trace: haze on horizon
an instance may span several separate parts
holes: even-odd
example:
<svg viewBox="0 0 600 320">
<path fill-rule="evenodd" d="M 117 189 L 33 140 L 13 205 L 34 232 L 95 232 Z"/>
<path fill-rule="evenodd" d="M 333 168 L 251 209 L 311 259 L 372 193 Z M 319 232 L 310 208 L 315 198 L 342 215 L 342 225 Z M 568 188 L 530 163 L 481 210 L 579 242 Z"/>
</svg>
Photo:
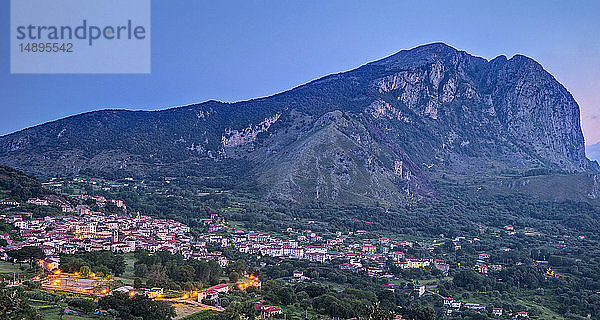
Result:
<svg viewBox="0 0 600 320">
<path fill-rule="evenodd" d="M 0 75 L 3 86 L 0 103 L 3 116 L 0 120 L 0 134 L 5 134 L 45 122 L 84 112 L 108 108 L 122 108 L 136 110 L 154 110 L 211 100 L 236 101 L 274 94 L 328 74 L 351 69 L 402 50 L 433 42 L 442 42 L 474 55 L 490 59 L 500 55 L 523 54 L 536 60 L 571 92 L 580 106 L 583 131 L 588 145 L 600 142 L 600 95 L 596 92 L 600 84 L 600 40 L 597 36 L 600 24 L 595 14 L 600 11 L 600 2 L 592 1 L 567 2 L 545 1 L 506 1 L 499 3 L 469 1 L 421 3 L 417 1 L 399 2 L 387 1 L 366 3 L 354 1 L 279 3 L 274 2 L 252 3 L 237 1 L 217 4 L 175 0 L 152 2 L 152 74 L 146 75 L 10 75 L 8 40 L 2 43 L 0 50 L 4 62 L 1 66 Z M 4 21 L 3 36 L 9 37 L 9 1 L 0 4 L 0 21 Z"/>
</svg>

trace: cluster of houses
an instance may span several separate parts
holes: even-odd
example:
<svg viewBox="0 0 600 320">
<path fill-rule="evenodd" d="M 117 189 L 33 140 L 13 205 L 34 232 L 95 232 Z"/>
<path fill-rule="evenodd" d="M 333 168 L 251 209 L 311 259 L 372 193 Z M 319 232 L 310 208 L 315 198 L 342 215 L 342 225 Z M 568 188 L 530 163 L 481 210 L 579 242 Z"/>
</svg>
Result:
<svg viewBox="0 0 600 320">
<path fill-rule="evenodd" d="M 490 256 L 488 253 L 478 253 L 478 258 L 475 265 L 473 266 L 473 270 L 482 274 L 487 274 L 490 270 L 493 271 L 501 271 L 503 267 L 502 265 L 498 264 L 490 264 L 488 263 Z M 508 249 L 504 251 L 511 250 L 507 248 L 505 248 Z"/>
<path fill-rule="evenodd" d="M 72 253 L 78 250 L 92 251 L 97 250 L 110 250 L 114 252 L 130 252 L 140 248 L 151 251 L 166 250 L 183 254 L 185 258 L 193 258 L 207 260 L 217 260 L 221 266 L 227 265 L 227 259 L 218 251 L 205 250 L 208 243 L 213 243 L 225 247 L 231 246 L 243 253 L 283 258 L 302 259 L 318 262 L 343 261 L 338 268 L 357 272 L 361 271 L 372 277 L 393 277 L 389 272 L 389 265 L 402 269 L 425 268 L 435 268 L 448 275 L 451 266 L 443 260 L 426 257 L 406 257 L 403 249 L 413 247 L 412 241 L 393 241 L 385 237 L 368 240 L 360 240 L 367 232 L 363 230 L 344 233 L 340 231 L 325 235 L 320 235 L 308 229 L 300 231 L 287 230 L 290 235 L 284 238 L 265 233 L 231 229 L 215 214 L 202 222 L 208 226 L 208 232 L 200 235 L 193 239 L 189 235 L 189 227 L 171 220 L 154 219 L 143 216 L 132 217 L 109 215 L 93 212 L 86 206 L 72 207 L 62 204 L 63 211 L 72 214 L 59 217 L 48 217 L 42 220 L 35 220 L 22 214 L 4 218 L 19 228 L 25 241 L 11 246 L 28 245 L 40 245 L 49 256 L 58 253 Z M 82 195 L 71 195 L 71 197 L 87 201 L 92 200 L 101 208 L 109 203 L 124 209 L 126 205 L 120 200 L 108 200 L 101 196 Z M 481 255 L 473 268 L 484 275 L 490 270 L 500 270 L 503 266 L 486 264 L 487 259 Z M 456 237 L 453 241 L 455 250 L 460 250 L 465 237 Z M 49 201 L 42 199 L 29 199 L 29 203 L 40 205 L 47 205 Z M 446 242 L 434 242 L 427 245 L 426 249 L 433 250 Z M 97 184 L 93 179 L 88 181 L 78 178 L 74 178 L 74 182 Z M 505 230 L 512 233 L 515 227 L 506 225 Z M 50 184 L 62 184 L 62 181 L 51 181 Z M 368 265 L 362 266 L 366 260 Z"/>
<path fill-rule="evenodd" d="M 240 252 L 253 255 L 307 260 L 317 262 L 344 261 L 338 265 L 340 269 L 363 272 L 372 277 L 387 278 L 394 277 L 389 272 L 391 265 L 401 269 L 428 268 L 436 268 L 446 275 L 450 272 L 450 265 L 442 260 L 429 257 L 406 257 L 404 251 L 415 244 L 410 241 L 396 241 L 383 237 L 366 240 L 364 236 L 367 232 L 363 230 L 343 233 L 339 231 L 321 236 L 309 229 L 295 231 L 288 228 L 285 238 L 266 233 L 229 228 L 217 214 L 212 214 L 209 219 L 201 220 L 209 231 L 192 238 L 189 234 L 189 227 L 182 223 L 167 219 L 156 219 L 138 215 L 134 217 L 96 212 L 92 211 L 88 206 L 81 205 L 74 208 L 63 208 L 69 213 L 62 216 L 33 219 L 32 214 L 24 212 L 1 218 L 19 228 L 20 235 L 23 241 L 9 243 L 8 247 L 0 248 L 0 256 L 6 257 L 5 252 L 29 245 L 41 247 L 48 257 L 44 267 L 51 270 L 58 267 L 57 253 L 71 254 L 80 251 L 95 251 L 106 250 L 123 253 L 132 252 L 139 248 L 153 252 L 161 250 L 167 250 L 173 253 L 180 253 L 187 259 L 214 260 L 224 267 L 228 262 L 221 252 L 207 249 L 209 244 L 215 244 L 222 247 L 232 247 Z M 502 266 L 487 263 L 490 254 L 481 252 L 473 269 L 485 275 L 490 270 L 496 271 L 501 270 Z M 83 200 L 94 200 L 98 206 L 102 207 L 110 203 L 122 209 L 126 205 L 120 200 L 108 200 L 101 196 L 72 195 L 72 197 Z M 460 250 L 464 237 L 456 237 L 453 241 L 455 250 Z M 444 243 L 435 241 L 426 247 L 431 250 Z M 44 199 L 30 199 L 30 203 L 45 205 Z M 0 234 L 0 238 L 9 239 L 8 235 Z M 505 252 L 511 249 L 503 247 Z M 510 230 L 511 225 L 504 228 Z"/>
<path fill-rule="evenodd" d="M 443 297 L 443 306 L 446 310 L 447 314 L 451 314 L 451 313 L 459 311 L 462 309 L 466 309 L 476 311 L 482 311 L 486 309 L 485 305 L 474 303 L 463 303 L 462 301 L 454 299 L 450 297 Z M 494 311 L 498 311 L 501 313 L 498 315 L 502 315 L 502 309 L 498 308 L 494 308 Z"/>
<path fill-rule="evenodd" d="M 30 198 L 25 202 L 28 204 L 40 206 L 48 206 L 52 205 L 60 207 L 63 213 L 79 213 L 83 208 L 87 208 L 87 206 L 74 206 L 69 202 L 59 197 L 50 197 L 46 198 Z M 102 196 L 96 196 L 84 195 L 78 194 L 80 195 L 71 195 L 72 198 L 83 200 L 94 200 L 99 207 L 103 208 L 109 203 L 114 205 L 118 208 L 125 209 L 127 208 L 122 200 L 108 199 Z M 12 206 L 14 207 L 22 205 L 17 201 L 8 199 L 0 200 L 0 205 L 5 206 Z"/>
<path fill-rule="evenodd" d="M 95 212 L 84 206 L 80 206 L 76 212 L 60 216 L 48 217 L 41 219 L 34 219 L 32 213 L 23 212 L 8 216 L 0 216 L 6 222 L 14 225 L 19 230 L 21 241 L 10 241 L 10 235 L 0 233 L 0 237 L 7 240 L 8 246 L 0 248 L 0 257 L 7 259 L 6 251 L 19 249 L 25 246 L 36 246 L 41 248 L 47 257 L 44 263 L 44 268 L 51 270 L 58 268 L 58 254 L 72 254 L 79 251 L 99 251 L 106 250 L 118 253 L 132 252 L 138 249 L 143 249 L 153 252 L 166 249 L 172 253 L 180 253 L 186 258 L 192 258 L 208 260 L 216 259 L 222 267 L 227 264 L 227 260 L 220 252 L 208 251 L 202 241 L 194 241 L 189 234 L 190 228 L 182 223 L 168 219 L 157 219 L 139 215 L 133 217 Z"/>
<path fill-rule="evenodd" d="M 9 206 L 16 206 L 20 205 L 19 202 L 13 200 L 7 199 L 2 199 L 4 200 L 0 200 L 0 205 Z"/>
<path fill-rule="evenodd" d="M 182 223 L 167 219 L 157 219 L 138 215 L 134 217 L 92 211 L 88 206 L 81 205 L 74 208 L 64 208 L 68 213 L 61 216 L 34 219 L 31 213 L 23 212 L 8 216 L 0 216 L 4 221 L 18 227 L 22 241 L 10 242 L 8 246 L 0 249 L 0 256 L 7 258 L 5 251 L 18 249 L 24 246 L 37 246 L 42 248 L 47 257 L 43 264 L 45 268 L 51 270 L 58 268 L 58 254 L 70 254 L 80 251 L 97 251 L 106 250 L 118 253 L 132 252 L 139 248 L 153 252 L 161 250 L 167 250 L 173 253 L 181 253 L 186 259 L 215 260 L 223 267 L 227 265 L 227 259 L 220 251 L 208 250 L 207 245 L 214 244 L 224 247 L 232 247 L 243 253 L 282 258 L 303 259 L 311 261 L 322 262 L 346 260 L 338 266 L 342 269 L 365 272 L 371 277 L 388 277 L 386 263 L 391 263 L 402 269 L 434 267 L 447 274 L 450 266 L 443 261 L 430 258 L 406 258 L 401 248 L 413 247 L 412 241 L 392 241 L 388 238 L 383 237 L 370 241 L 363 241 L 352 238 L 353 235 L 363 236 L 367 231 L 360 230 L 343 234 L 339 230 L 326 239 L 309 229 L 295 232 L 289 229 L 290 236 L 285 239 L 271 234 L 228 228 L 221 218 L 216 214 L 202 221 L 207 227 L 209 232 L 201 234 L 194 238 L 189 235 L 189 227 Z M 126 206 L 121 200 L 109 200 L 100 196 L 72 195 L 72 197 L 84 200 L 94 200 L 100 206 L 111 203 L 118 207 Z M 43 205 L 40 199 L 31 199 L 32 203 Z M 370 261 L 369 266 L 363 266 L 362 261 Z M 6 235 L 0 234 L 2 238 L 11 239 Z"/>
<path fill-rule="evenodd" d="M 26 203 L 31 204 L 43 206 L 47 206 L 51 204 L 50 200 L 45 199 L 33 198 L 29 198 L 26 202 Z M 9 206 L 17 206 L 22 205 L 17 201 L 16 201 L 8 199 L 2 199 L 4 200 L 0 200 L 0 205 Z"/>
<path fill-rule="evenodd" d="M 72 182 L 79 184 L 88 184 L 92 186 L 96 189 L 100 189 L 104 191 L 109 191 L 113 188 L 117 188 L 130 186 L 134 179 L 133 177 L 126 177 L 123 179 L 127 182 L 121 183 L 113 182 L 108 184 L 98 181 L 94 179 L 89 179 L 89 180 L 77 177 L 72 178 Z M 66 184 L 70 184 L 69 179 L 61 179 L 53 177 L 49 181 L 41 183 L 46 187 L 55 188 L 61 187 Z M 142 184 L 139 183 L 134 185 L 134 188 Z"/>
<path fill-rule="evenodd" d="M 227 232 L 218 232 L 224 227 L 218 223 L 216 216 L 204 221 L 209 227 L 209 233 L 202 234 L 197 238 L 197 242 L 217 242 L 222 246 L 231 246 L 240 252 L 258 256 L 269 256 L 279 258 L 301 259 L 318 262 L 347 261 L 339 265 L 340 269 L 366 272 L 369 276 L 378 277 L 393 277 L 385 272 L 387 264 L 391 263 L 402 269 L 433 267 L 441 270 L 444 274 L 448 274 L 450 266 L 442 260 L 433 259 L 429 257 L 421 258 L 406 258 L 404 253 L 398 249 L 414 246 L 412 241 L 392 241 L 386 237 L 382 237 L 374 241 L 364 242 L 357 240 L 349 241 L 354 232 L 343 234 L 339 231 L 335 233 L 329 238 L 325 239 L 310 230 L 306 230 L 295 232 L 287 230 L 291 235 L 285 239 L 271 234 L 251 231 L 247 232 L 240 229 L 232 229 Z M 363 261 L 369 261 L 369 266 L 363 266 Z M 360 235 L 361 231 L 355 232 Z"/>
<path fill-rule="evenodd" d="M 486 310 L 486 306 L 481 304 L 473 303 L 463 303 L 462 301 L 455 299 L 451 297 L 443 297 L 443 307 L 448 315 L 459 311 L 463 309 L 471 310 L 476 311 L 482 311 Z M 507 315 L 514 316 L 517 318 L 529 318 L 528 311 L 520 311 L 515 314 L 516 315 L 510 314 Z M 504 314 L 504 310 L 498 307 L 494 307 L 492 310 L 492 315 L 497 316 L 501 316 Z"/>
<path fill-rule="evenodd" d="M 52 200 L 46 199 L 34 198 L 30 198 L 24 203 L 28 204 L 40 206 L 44 206 L 55 205 L 61 207 L 63 212 L 68 212 L 74 209 L 65 202 L 61 201 L 57 198 Z M 17 201 L 9 199 L 2 199 L 0 202 L 0 206 L 8 206 L 17 207 L 23 205 Z"/>
</svg>

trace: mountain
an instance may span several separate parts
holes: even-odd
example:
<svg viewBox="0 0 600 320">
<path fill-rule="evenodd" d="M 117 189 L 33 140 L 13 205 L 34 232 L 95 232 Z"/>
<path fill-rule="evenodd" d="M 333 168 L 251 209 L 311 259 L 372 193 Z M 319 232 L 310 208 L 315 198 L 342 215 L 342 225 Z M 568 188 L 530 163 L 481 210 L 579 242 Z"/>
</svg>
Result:
<svg viewBox="0 0 600 320">
<path fill-rule="evenodd" d="M 594 160 L 600 162 L 600 142 L 592 145 L 590 145 L 585 147 L 587 157 L 592 160 Z"/>
<path fill-rule="evenodd" d="M 20 171 L 6 166 L 0 165 L 0 199 L 12 200 L 23 203 L 27 201 L 30 198 L 39 198 L 48 200 L 51 204 L 60 205 L 62 204 L 69 205 L 70 201 L 65 197 L 47 189 L 34 177 L 28 175 Z"/>
<path fill-rule="evenodd" d="M 188 175 L 210 177 L 228 185 L 235 185 L 253 192 L 268 200 L 284 204 L 315 202 L 360 203 L 397 203 L 412 197 L 435 197 L 434 179 L 450 176 L 470 177 L 493 176 L 503 172 L 521 172 L 540 168 L 564 172 L 598 171 L 597 165 L 586 159 L 578 105 L 568 91 L 538 63 L 522 55 L 516 55 L 509 59 L 502 55 L 490 61 L 440 43 L 435 43 L 403 51 L 347 72 L 330 75 L 273 96 L 234 103 L 213 101 L 158 111 L 101 110 L 65 118 L 0 137 L 0 162 L 40 176 L 86 173 L 106 175 L 131 175 L 143 177 Z"/>
<path fill-rule="evenodd" d="M 0 189 L 3 195 L 6 195 L 8 200 L 14 200 L 20 202 L 25 202 L 30 198 L 42 198 L 47 195 L 53 194 L 53 193 L 44 188 L 42 184 L 35 178 L 27 175 L 22 172 L 6 166 L 0 166 Z"/>
</svg>

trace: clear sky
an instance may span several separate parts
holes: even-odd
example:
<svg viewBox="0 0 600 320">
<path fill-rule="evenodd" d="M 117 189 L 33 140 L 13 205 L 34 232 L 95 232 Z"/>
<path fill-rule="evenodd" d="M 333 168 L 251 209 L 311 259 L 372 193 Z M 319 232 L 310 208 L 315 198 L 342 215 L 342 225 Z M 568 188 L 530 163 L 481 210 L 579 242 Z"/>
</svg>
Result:
<svg viewBox="0 0 600 320">
<path fill-rule="evenodd" d="M 30 126 L 87 111 L 105 108 L 122 108 L 140 110 L 152 110 L 210 100 L 234 101 L 273 94 L 330 73 L 351 69 L 402 50 L 427 43 L 441 41 L 462 50 L 490 59 L 501 54 L 509 56 L 519 53 L 535 58 L 565 86 L 580 104 L 586 145 L 600 142 L 600 11 L 600 1 L 347 1 L 214 1 L 152 0 L 152 72 L 148 75 L 11 75 L 9 57 L 9 0 L 0 1 L 0 31 L 4 39 L 0 46 L 0 135 Z"/>
</svg>

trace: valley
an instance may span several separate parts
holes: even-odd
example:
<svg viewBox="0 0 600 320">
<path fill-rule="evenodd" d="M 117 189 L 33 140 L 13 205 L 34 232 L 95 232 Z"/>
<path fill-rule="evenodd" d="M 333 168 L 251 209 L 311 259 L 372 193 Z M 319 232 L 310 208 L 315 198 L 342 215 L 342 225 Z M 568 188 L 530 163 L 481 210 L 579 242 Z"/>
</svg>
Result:
<svg viewBox="0 0 600 320">
<path fill-rule="evenodd" d="M 158 285 L 171 298 L 197 300 L 198 289 L 225 282 L 234 290 L 202 303 L 223 305 L 267 300 L 291 317 L 304 316 L 298 308 L 303 305 L 315 319 L 324 316 L 339 317 L 364 312 L 358 305 L 361 295 L 367 295 L 367 301 L 378 301 L 385 310 L 399 304 L 402 315 L 429 313 L 432 320 L 438 316 L 468 318 L 502 311 L 503 316 L 516 316 L 521 313 L 533 318 L 571 319 L 574 311 L 594 313 L 596 290 L 588 279 L 595 279 L 600 262 L 596 259 L 599 229 L 597 206 L 584 202 L 548 202 L 523 195 L 476 192 L 480 186 L 438 185 L 440 192 L 434 201 L 410 203 L 403 211 L 399 208 L 337 207 L 278 209 L 264 207 L 251 195 L 207 185 L 206 181 L 195 183 L 172 177 L 155 181 L 125 177 L 114 180 L 98 177 L 79 176 L 74 178 L 52 178 L 43 183 L 45 192 L 84 202 L 70 210 L 38 211 L 18 225 L 20 238 L 14 238 L 7 250 L 34 244 L 41 238 L 30 232 L 45 227 L 37 221 L 51 222 L 64 215 L 99 221 L 106 215 L 115 219 L 117 233 L 123 240 L 107 248 L 92 248 L 103 227 L 77 232 L 75 239 L 42 240 L 50 253 L 60 262 L 52 266 L 68 273 L 79 272 L 81 264 L 73 266 L 71 261 L 82 258 L 92 263 L 90 270 L 98 270 L 90 258 L 106 249 L 114 257 L 125 254 L 129 262 L 116 274 L 118 281 L 105 287 L 115 289 L 128 285 L 137 295 Z M 144 262 L 153 256 L 161 257 L 158 266 L 174 259 L 181 269 L 192 261 L 218 261 L 219 276 L 206 280 L 185 282 L 177 270 L 164 269 L 163 281 L 147 272 L 157 264 Z M 153 221 L 137 212 L 145 212 L 168 223 L 169 216 L 180 222 L 184 243 L 173 246 L 178 228 L 155 229 L 149 233 L 159 237 L 146 247 L 142 238 L 137 238 L 128 225 L 142 225 L 138 221 Z M 241 284 L 255 276 L 261 279 L 262 285 L 247 292 Z M 581 304 L 564 298 L 565 289 L 579 287 L 568 294 L 577 296 Z M 25 268 L 19 278 L 23 280 L 39 274 Z M 56 206 L 41 196 L 35 207 Z M 4 212 L 22 212 L 20 206 L 4 205 Z M 303 298 L 308 286 L 320 293 Z M 207 311 L 187 316 L 195 320 Z M 104 296 L 99 286 L 98 292 L 85 294 Z M 570 309 L 560 309 L 560 305 L 570 305 Z M 57 288 L 41 287 L 54 292 Z M 332 299 L 324 305 L 319 301 Z"/>
</svg>

